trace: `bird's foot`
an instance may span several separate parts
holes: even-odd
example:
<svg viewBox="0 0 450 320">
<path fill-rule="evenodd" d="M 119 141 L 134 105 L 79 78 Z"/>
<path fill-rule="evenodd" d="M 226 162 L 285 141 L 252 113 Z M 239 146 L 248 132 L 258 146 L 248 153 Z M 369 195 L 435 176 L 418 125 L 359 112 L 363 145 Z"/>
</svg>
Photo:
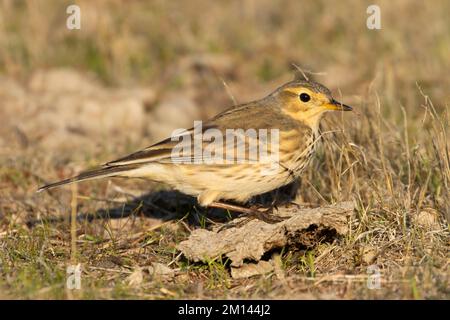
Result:
<svg viewBox="0 0 450 320">
<path fill-rule="evenodd" d="M 273 209 L 277 207 L 271 206 L 267 208 L 262 209 L 261 205 L 256 207 L 254 206 L 250 208 L 251 210 L 252 211 L 245 215 L 251 219 L 257 219 L 265 222 L 271 224 L 273 224 L 284 221 L 287 218 L 283 217 L 277 216 L 273 214 Z"/>
</svg>

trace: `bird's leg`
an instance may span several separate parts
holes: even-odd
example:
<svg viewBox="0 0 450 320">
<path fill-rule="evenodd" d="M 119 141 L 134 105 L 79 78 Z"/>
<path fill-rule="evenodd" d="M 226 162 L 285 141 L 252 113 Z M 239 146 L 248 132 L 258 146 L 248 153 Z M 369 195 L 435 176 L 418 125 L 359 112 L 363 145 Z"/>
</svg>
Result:
<svg viewBox="0 0 450 320">
<path fill-rule="evenodd" d="M 208 207 L 228 210 L 242 213 L 246 215 L 250 213 L 251 209 L 235 205 L 219 202 L 213 202 L 208 205 Z M 222 226 L 219 230 L 220 231 L 234 227 L 237 228 L 249 221 L 252 218 L 248 218 L 243 220 L 238 223 L 234 222 L 229 222 Z"/>
<path fill-rule="evenodd" d="M 208 207 L 215 208 L 223 209 L 233 211 L 242 213 L 246 214 L 250 214 L 254 211 L 252 209 L 243 207 L 241 206 L 231 204 L 220 202 L 213 202 L 209 204 Z"/>
<path fill-rule="evenodd" d="M 275 191 L 275 195 L 273 197 L 271 204 L 270 203 L 271 208 L 273 208 L 277 209 L 276 205 L 278 202 L 279 197 L 279 193 L 280 189 L 276 189 Z"/>
<path fill-rule="evenodd" d="M 272 215 L 274 209 L 279 209 L 277 208 L 278 198 L 278 188 L 274 197 L 269 205 L 265 205 L 257 203 L 252 204 L 250 207 L 251 210 L 257 211 L 263 214 L 268 215 Z"/>
<path fill-rule="evenodd" d="M 271 215 L 273 211 L 272 206 L 263 211 L 259 210 L 255 208 L 246 208 L 241 206 L 230 204 L 219 202 L 211 202 L 208 206 L 213 208 L 217 208 L 239 212 L 251 219 L 257 219 L 263 221 L 267 223 L 272 224 L 283 221 L 284 218 Z"/>
<path fill-rule="evenodd" d="M 249 207 L 252 209 L 257 209 L 257 210 L 265 212 L 269 214 L 273 213 L 273 209 L 278 209 L 277 205 L 279 204 L 279 189 L 277 189 L 272 193 L 273 195 L 272 200 L 268 206 L 263 204 L 258 203 L 254 203 Z"/>
</svg>

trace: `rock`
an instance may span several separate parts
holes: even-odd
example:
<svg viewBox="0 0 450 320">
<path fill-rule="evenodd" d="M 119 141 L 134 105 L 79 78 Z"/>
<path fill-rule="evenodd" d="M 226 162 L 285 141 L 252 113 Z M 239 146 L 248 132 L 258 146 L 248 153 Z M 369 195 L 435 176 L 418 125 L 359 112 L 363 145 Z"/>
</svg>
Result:
<svg viewBox="0 0 450 320">
<path fill-rule="evenodd" d="M 137 286 L 141 285 L 143 281 L 143 273 L 141 268 L 139 267 L 138 267 L 133 270 L 133 271 L 127 278 L 126 280 L 129 285 L 134 287 Z"/>
<path fill-rule="evenodd" d="M 248 278 L 254 276 L 259 275 L 263 275 L 273 271 L 274 267 L 272 263 L 267 261 L 260 261 L 257 263 L 253 263 L 245 264 L 242 266 L 238 268 L 234 267 L 231 268 L 231 276 L 236 279 Z"/>
<path fill-rule="evenodd" d="M 239 267 L 243 265 L 245 259 L 259 261 L 264 254 L 273 249 L 282 247 L 286 245 L 306 247 L 312 247 L 320 241 L 332 241 L 336 236 L 345 235 L 348 231 L 347 219 L 354 213 L 354 203 L 350 201 L 312 209 L 299 209 L 294 205 L 278 208 L 277 214 L 288 218 L 279 223 L 269 224 L 259 220 L 252 220 L 243 225 L 226 229 L 219 229 L 210 230 L 200 229 L 194 230 L 187 240 L 180 243 L 177 247 L 188 259 L 195 261 L 207 261 L 224 255 L 231 259 L 231 267 Z M 246 218 L 239 218 L 232 221 L 238 224 Z"/>
<path fill-rule="evenodd" d="M 154 262 L 151 266 L 148 267 L 148 270 L 151 276 L 158 278 L 171 278 L 175 276 L 175 271 L 169 267 L 163 264 Z"/>
</svg>

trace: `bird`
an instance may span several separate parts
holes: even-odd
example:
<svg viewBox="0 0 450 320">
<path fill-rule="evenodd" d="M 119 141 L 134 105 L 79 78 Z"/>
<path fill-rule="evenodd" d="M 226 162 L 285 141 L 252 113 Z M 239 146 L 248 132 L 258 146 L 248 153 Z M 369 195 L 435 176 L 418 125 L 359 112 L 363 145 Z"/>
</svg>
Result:
<svg viewBox="0 0 450 320">
<path fill-rule="evenodd" d="M 255 196 L 274 190 L 291 183 L 300 177 L 313 156 L 320 138 L 319 125 L 324 114 L 330 111 L 352 111 L 351 107 L 334 99 L 330 90 L 322 84 L 306 78 L 302 79 L 297 76 L 292 80 L 282 85 L 262 99 L 235 105 L 203 122 L 194 122 L 194 126 L 189 129 L 175 129 L 170 137 L 131 154 L 106 163 L 94 169 L 84 171 L 73 177 L 40 187 L 38 192 L 77 182 L 108 177 L 143 178 L 162 183 L 185 194 L 196 197 L 200 206 L 225 209 L 253 216 L 270 223 L 278 222 L 278 219 L 252 207 L 244 206 Z"/>
</svg>

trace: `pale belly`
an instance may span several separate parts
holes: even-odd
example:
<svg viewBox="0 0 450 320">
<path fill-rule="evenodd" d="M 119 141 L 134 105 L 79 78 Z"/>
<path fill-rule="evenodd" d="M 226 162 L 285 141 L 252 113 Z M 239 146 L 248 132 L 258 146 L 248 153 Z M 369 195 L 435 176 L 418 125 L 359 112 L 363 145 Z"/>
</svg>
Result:
<svg viewBox="0 0 450 320">
<path fill-rule="evenodd" d="M 200 204 L 207 205 L 213 201 L 226 200 L 232 200 L 240 202 L 245 202 L 254 196 L 268 192 L 288 184 L 298 178 L 308 164 L 313 154 L 315 147 L 314 137 L 310 137 L 306 148 L 295 153 L 281 155 L 277 163 L 255 164 L 216 165 L 194 164 L 151 164 L 136 171 L 135 176 L 146 176 L 153 180 L 163 182 L 184 193 L 198 198 Z"/>
</svg>

